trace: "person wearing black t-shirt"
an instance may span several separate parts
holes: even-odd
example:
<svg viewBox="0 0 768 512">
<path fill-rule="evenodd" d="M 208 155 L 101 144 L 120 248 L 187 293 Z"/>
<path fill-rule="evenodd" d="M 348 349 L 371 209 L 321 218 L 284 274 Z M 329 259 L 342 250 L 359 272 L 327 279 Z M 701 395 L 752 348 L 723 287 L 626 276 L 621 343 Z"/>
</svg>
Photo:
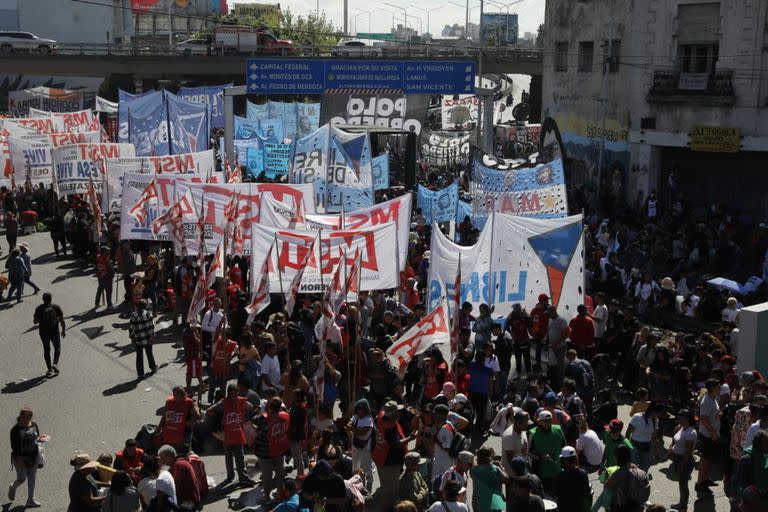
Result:
<svg viewBox="0 0 768 512">
<path fill-rule="evenodd" d="M 43 303 L 36 308 L 34 313 L 33 320 L 34 324 L 39 325 L 39 334 L 43 344 L 44 358 L 47 368 L 47 376 L 49 377 L 55 374 L 59 374 L 58 364 L 61 351 L 61 338 L 65 338 L 66 327 L 62 310 L 59 305 L 52 303 L 52 295 L 47 292 L 42 295 Z M 51 362 L 50 349 L 53 344 L 54 352 L 54 357 Z"/>
<path fill-rule="evenodd" d="M 342 512 L 346 509 L 347 497 L 346 486 L 342 477 L 338 474 L 334 472 L 329 462 L 321 459 L 314 467 L 302 485 L 301 492 L 301 504 L 300 508 L 305 508 L 313 509 L 315 503 L 320 504 L 324 502 L 326 512 Z"/>
</svg>

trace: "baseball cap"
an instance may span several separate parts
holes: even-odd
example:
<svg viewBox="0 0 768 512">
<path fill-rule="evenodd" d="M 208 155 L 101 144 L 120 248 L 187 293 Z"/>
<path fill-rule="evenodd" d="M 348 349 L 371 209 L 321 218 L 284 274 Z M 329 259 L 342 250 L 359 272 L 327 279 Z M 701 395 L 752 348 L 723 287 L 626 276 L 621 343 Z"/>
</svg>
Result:
<svg viewBox="0 0 768 512">
<path fill-rule="evenodd" d="M 570 458 L 576 457 L 576 451 L 573 447 L 569 446 L 566 446 L 561 449 L 560 457 L 561 459 Z"/>
<path fill-rule="evenodd" d="M 539 413 L 538 418 L 540 420 L 551 420 L 552 418 L 552 413 L 549 411 L 544 410 Z"/>
<path fill-rule="evenodd" d="M 618 419 L 614 419 L 609 422 L 608 426 L 608 430 L 612 432 L 621 432 L 623 429 L 623 422 Z"/>
<path fill-rule="evenodd" d="M 549 391 L 551 392 L 548 392 L 544 395 L 543 400 L 546 403 L 553 403 L 557 402 L 557 396 L 553 391 Z"/>
</svg>

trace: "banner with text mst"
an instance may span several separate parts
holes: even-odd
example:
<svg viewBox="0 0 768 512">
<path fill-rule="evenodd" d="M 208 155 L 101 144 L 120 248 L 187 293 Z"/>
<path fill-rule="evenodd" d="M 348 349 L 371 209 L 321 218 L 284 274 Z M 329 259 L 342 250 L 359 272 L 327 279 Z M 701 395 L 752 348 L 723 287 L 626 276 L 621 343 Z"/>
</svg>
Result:
<svg viewBox="0 0 768 512">
<path fill-rule="evenodd" d="M 98 144 L 77 144 L 59 147 L 53 150 L 54 174 L 59 196 L 66 196 L 86 193 L 90 176 L 93 180 L 98 192 L 101 192 L 102 183 L 103 161 L 107 158 L 130 157 L 136 156 L 133 144 L 100 143 Z"/>
<path fill-rule="evenodd" d="M 315 59 L 311 60 L 293 59 L 248 59 L 246 66 L 246 87 L 250 94 L 322 94 L 326 92 L 341 92 L 352 90 L 388 91 L 409 94 L 461 94 L 474 93 L 475 65 L 473 61 L 412 61 Z"/>
<path fill-rule="evenodd" d="M 394 223 L 388 223 L 369 228 L 319 231 L 320 243 L 313 246 L 314 256 L 309 258 L 298 293 L 315 293 L 324 291 L 334 271 L 345 259 L 348 270 L 354 263 L 356 251 L 360 250 L 361 262 L 361 290 L 376 290 L 397 288 L 399 274 L 397 252 L 396 227 Z M 251 272 L 259 273 L 267 255 L 271 253 L 271 262 L 269 266 L 269 278 L 272 283 L 279 283 L 282 277 L 283 288 L 287 289 L 296 274 L 310 244 L 319 237 L 316 231 L 279 229 L 256 224 L 252 225 Z M 278 241 L 275 250 L 268 250 L 275 244 L 275 237 Z M 280 287 L 273 285 L 272 290 Z"/>
<path fill-rule="evenodd" d="M 460 303 L 469 302 L 477 309 L 482 302 L 494 307 L 493 318 L 504 318 L 511 312 L 513 304 L 519 303 L 529 311 L 536 305 L 539 293 L 546 293 L 562 317 L 571 318 L 576 313 L 576 306 L 584 302 L 584 268 L 582 222 L 582 215 L 553 219 L 537 219 L 494 213 L 488 220 L 475 245 L 467 247 L 455 244 L 447 239 L 435 226 L 432 231 L 430 268 L 427 295 L 427 309 L 434 309 L 445 298 L 453 295 L 458 262 L 461 253 L 461 282 Z"/>
</svg>

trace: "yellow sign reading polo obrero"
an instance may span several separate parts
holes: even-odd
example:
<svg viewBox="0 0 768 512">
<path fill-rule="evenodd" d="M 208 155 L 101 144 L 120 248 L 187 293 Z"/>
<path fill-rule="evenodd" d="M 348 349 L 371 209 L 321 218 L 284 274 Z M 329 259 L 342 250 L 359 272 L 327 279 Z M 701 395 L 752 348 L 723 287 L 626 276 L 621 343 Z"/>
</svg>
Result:
<svg viewBox="0 0 768 512">
<path fill-rule="evenodd" d="M 739 151 L 740 147 L 740 132 L 739 128 L 727 127 L 714 127 L 696 126 L 692 128 L 690 148 L 694 151 L 717 152 L 724 152 L 735 153 Z"/>
</svg>

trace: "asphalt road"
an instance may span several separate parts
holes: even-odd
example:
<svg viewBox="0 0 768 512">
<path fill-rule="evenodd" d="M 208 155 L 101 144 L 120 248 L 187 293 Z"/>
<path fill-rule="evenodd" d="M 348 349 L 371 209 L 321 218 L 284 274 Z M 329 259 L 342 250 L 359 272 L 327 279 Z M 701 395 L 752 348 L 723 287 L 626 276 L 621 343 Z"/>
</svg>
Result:
<svg viewBox="0 0 768 512">
<path fill-rule="evenodd" d="M 154 354 L 160 370 L 143 381 L 135 381 L 135 358 L 127 334 L 127 308 L 93 310 L 96 282 L 93 270 L 70 258 L 55 259 L 48 233 L 19 237 L 19 241 L 28 243 L 33 261 L 32 280 L 45 291 L 51 291 L 55 302 L 63 308 L 67 324 L 67 336 L 62 342 L 61 374 L 46 380 L 41 341 L 32 323 L 33 310 L 42 300 L 26 287 L 23 303 L 8 302 L 0 303 L 0 419 L 9 431 L 21 407 L 31 407 L 42 432 L 49 434 L 51 439 L 46 445 L 46 467 L 38 472 L 36 498 L 50 511 L 66 510 L 68 502 L 67 486 L 72 469 L 68 462 L 75 451 L 87 452 L 94 458 L 103 452 L 112 453 L 121 448 L 125 439 L 133 437 L 143 423 L 157 423 L 159 410 L 174 385 L 185 383 L 179 335 L 161 319 Z M 677 483 L 666 477 L 668 462 L 652 467 L 652 502 L 667 505 L 678 502 Z M 3 511 L 21 511 L 26 497 L 26 487 L 19 488 L 16 501 L 10 505 L 6 497 L 7 486 L 16 476 L 8 463 L 0 465 L 0 503 Z M 697 512 L 726 511 L 729 506 L 721 485 L 714 489 L 715 499 L 695 502 L 690 510 Z M 223 456 L 203 454 L 209 476 L 219 483 L 225 476 Z M 235 491 L 230 494 L 214 494 L 214 502 L 205 506 L 205 510 L 218 511 L 230 510 L 230 499 L 237 498 L 241 491 Z M 0 451 L 3 460 L 8 461 L 10 452 L 8 434 L 1 434 Z M 243 492 L 243 504 L 254 505 L 259 496 L 258 491 Z M 7 255 L 7 244 L 3 236 L 0 242 L 4 252 L 0 260 L 2 266 Z M 492 436 L 488 441 L 499 454 L 500 439 Z M 629 407 L 623 406 L 620 413 L 626 424 Z M 592 477 L 596 497 L 602 486 Z M 251 465 L 256 480 L 260 479 L 257 470 Z"/>
</svg>

